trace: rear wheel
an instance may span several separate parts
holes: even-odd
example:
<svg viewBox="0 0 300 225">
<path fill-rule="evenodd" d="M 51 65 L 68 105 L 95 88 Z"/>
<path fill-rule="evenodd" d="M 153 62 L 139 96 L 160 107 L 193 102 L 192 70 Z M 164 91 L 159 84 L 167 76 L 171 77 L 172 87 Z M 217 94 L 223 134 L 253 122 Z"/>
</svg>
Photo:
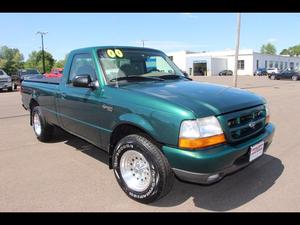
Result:
<svg viewBox="0 0 300 225">
<path fill-rule="evenodd" d="M 171 190 L 174 180 L 174 174 L 166 158 L 155 144 L 150 139 L 143 135 L 133 134 L 134 135 L 129 135 L 120 140 L 116 146 L 113 156 L 113 167 L 116 179 L 124 192 L 131 198 L 139 202 L 148 203 L 155 201 L 164 196 Z"/>
<path fill-rule="evenodd" d="M 32 126 L 35 133 L 38 139 L 43 142 L 47 142 L 48 141 L 52 138 L 53 134 L 54 128 L 52 125 L 48 124 L 44 117 L 43 116 L 41 110 L 39 106 L 37 106 L 33 108 L 32 113 Z"/>
</svg>

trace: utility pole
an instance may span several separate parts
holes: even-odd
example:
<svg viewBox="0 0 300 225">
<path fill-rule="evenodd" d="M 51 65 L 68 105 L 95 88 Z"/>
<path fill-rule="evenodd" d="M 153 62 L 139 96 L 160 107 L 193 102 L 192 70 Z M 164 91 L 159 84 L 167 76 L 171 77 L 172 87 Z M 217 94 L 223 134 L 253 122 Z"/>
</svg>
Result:
<svg viewBox="0 0 300 225">
<path fill-rule="evenodd" d="M 148 40 L 140 40 L 141 43 L 142 41 L 142 45 L 144 48 L 144 42 Z"/>
<path fill-rule="evenodd" d="M 236 87 L 237 87 L 237 78 L 238 62 L 239 47 L 240 37 L 240 28 L 241 14 L 239 13 L 237 13 L 237 27 L 236 40 L 235 57 L 235 64 L 233 78 L 234 78 L 233 81 L 233 86 Z"/>
<path fill-rule="evenodd" d="M 40 34 L 41 35 L 42 47 L 42 56 L 43 70 L 43 75 L 46 71 L 45 70 L 45 60 L 44 49 L 44 45 L 43 36 L 47 34 L 49 32 L 43 32 L 39 31 L 35 34 Z"/>
</svg>

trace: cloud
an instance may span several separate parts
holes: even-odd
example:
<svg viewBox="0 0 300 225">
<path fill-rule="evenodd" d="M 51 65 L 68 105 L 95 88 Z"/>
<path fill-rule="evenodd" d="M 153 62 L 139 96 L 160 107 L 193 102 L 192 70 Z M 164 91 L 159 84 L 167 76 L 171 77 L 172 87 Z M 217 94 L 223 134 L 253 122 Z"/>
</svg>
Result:
<svg viewBox="0 0 300 225">
<path fill-rule="evenodd" d="M 266 40 L 268 43 L 273 43 L 277 42 L 277 38 L 270 38 Z"/>
</svg>

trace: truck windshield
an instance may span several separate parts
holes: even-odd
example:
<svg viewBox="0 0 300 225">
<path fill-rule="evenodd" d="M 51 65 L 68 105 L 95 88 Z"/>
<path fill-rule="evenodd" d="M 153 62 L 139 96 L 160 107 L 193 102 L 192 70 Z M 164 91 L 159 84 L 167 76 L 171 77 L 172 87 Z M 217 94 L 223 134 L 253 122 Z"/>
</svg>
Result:
<svg viewBox="0 0 300 225">
<path fill-rule="evenodd" d="M 134 49 L 124 48 L 120 49 L 115 49 L 102 49 L 98 50 L 98 56 L 108 82 L 113 83 L 118 80 L 137 81 L 148 81 L 168 79 L 168 78 L 173 79 L 180 77 L 184 78 L 183 74 L 166 55 L 158 51 L 152 50 Z M 144 79 L 126 79 L 132 77 L 137 78 L 139 77 Z M 146 79 L 148 78 L 155 78 L 153 79 Z"/>
</svg>

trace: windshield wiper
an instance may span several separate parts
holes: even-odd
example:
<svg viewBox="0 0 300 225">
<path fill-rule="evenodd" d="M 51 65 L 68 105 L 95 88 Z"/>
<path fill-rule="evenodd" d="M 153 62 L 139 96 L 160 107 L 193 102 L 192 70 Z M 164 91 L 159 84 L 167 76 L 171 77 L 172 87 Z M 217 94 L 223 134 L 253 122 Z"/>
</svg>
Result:
<svg viewBox="0 0 300 225">
<path fill-rule="evenodd" d="M 180 79 L 185 78 L 189 80 L 193 80 L 192 79 L 185 76 L 183 76 L 175 74 L 167 74 L 159 76 L 159 78 L 166 79 Z"/>
<path fill-rule="evenodd" d="M 149 77 L 145 76 L 133 75 L 134 76 L 118 77 L 110 80 L 110 82 L 125 80 L 155 80 L 164 81 L 164 79 L 157 77 Z"/>
</svg>

